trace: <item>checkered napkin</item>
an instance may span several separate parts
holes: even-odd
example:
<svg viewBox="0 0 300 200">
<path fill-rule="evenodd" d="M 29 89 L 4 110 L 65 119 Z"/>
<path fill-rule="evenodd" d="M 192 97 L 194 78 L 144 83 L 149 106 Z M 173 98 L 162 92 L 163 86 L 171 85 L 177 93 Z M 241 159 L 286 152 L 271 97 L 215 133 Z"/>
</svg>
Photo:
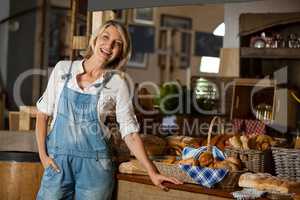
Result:
<svg viewBox="0 0 300 200">
<path fill-rule="evenodd" d="M 217 183 L 223 180 L 223 178 L 227 175 L 228 171 L 227 169 L 215 169 L 204 167 L 194 166 L 182 164 L 180 164 L 180 168 L 186 173 L 196 182 L 201 185 L 205 186 L 209 188 L 213 186 Z M 204 146 L 197 149 L 189 147 L 185 147 L 183 150 L 182 155 L 182 159 L 193 157 L 197 159 L 199 158 L 200 154 L 206 151 L 208 147 Z M 213 146 L 212 149 L 213 156 L 219 160 L 223 160 L 226 158 L 225 157 L 222 151 L 217 148 L 217 147 Z"/>
<path fill-rule="evenodd" d="M 260 191 L 253 188 L 244 188 L 244 189 L 240 191 L 236 191 L 231 193 L 235 199 L 240 200 L 246 200 L 255 199 L 260 197 L 266 193 L 265 191 Z"/>
<path fill-rule="evenodd" d="M 266 125 L 262 122 L 258 120 L 245 120 L 246 130 L 246 135 L 259 135 L 264 134 L 266 133 L 266 129 L 265 127 Z"/>
<path fill-rule="evenodd" d="M 242 130 L 244 121 L 243 119 L 233 119 L 232 121 L 234 132 L 238 133 L 244 130 Z"/>
</svg>

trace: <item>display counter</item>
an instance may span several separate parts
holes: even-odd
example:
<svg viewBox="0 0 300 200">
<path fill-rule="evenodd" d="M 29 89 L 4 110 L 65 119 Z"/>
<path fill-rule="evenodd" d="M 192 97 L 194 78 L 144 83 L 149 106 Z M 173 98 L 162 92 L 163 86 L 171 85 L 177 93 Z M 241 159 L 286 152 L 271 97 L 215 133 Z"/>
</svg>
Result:
<svg viewBox="0 0 300 200">
<path fill-rule="evenodd" d="M 170 189 L 166 192 L 155 186 L 152 183 L 148 176 L 140 175 L 119 174 L 117 176 L 117 200 L 151 200 L 155 199 L 166 200 L 200 200 L 198 199 L 207 200 L 211 199 L 216 200 L 222 200 L 233 199 L 231 193 L 234 190 L 210 189 L 194 184 L 186 184 L 178 185 L 167 183 L 164 184 Z M 260 200 L 267 200 L 267 198 L 260 198 Z"/>
</svg>

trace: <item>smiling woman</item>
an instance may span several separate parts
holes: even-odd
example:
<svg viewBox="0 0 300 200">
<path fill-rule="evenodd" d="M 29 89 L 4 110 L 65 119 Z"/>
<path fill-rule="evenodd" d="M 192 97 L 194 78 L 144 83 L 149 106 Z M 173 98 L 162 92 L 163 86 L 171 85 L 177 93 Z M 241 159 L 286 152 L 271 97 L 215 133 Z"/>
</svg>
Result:
<svg viewBox="0 0 300 200">
<path fill-rule="evenodd" d="M 36 130 L 39 155 L 45 169 L 37 199 L 57 199 L 98 200 L 110 200 L 114 186 L 114 179 L 115 169 L 109 141 L 111 134 L 104 125 L 107 114 L 115 112 L 121 135 L 130 150 L 143 165 L 154 184 L 164 189 L 162 182 L 167 181 L 177 184 L 181 183 L 174 178 L 161 175 L 147 156 L 142 141 L 138 135 L 139 127 L 133 109 L 132 103 L 126 81 L 115 71 L 123 69 L 130 56 L 131 46 L 128 32 L 120 23 L 113 21 L 107 21 L 96 34 L 92 36 L 86 57 L 80 61 L 61 61 L 57 63 L 49 79 L 46 91 L 37 103 L 38 110 Z M 49 134 L 45 133 L 48 118 L 53 115 L 53 120 Z"/>
</svg>

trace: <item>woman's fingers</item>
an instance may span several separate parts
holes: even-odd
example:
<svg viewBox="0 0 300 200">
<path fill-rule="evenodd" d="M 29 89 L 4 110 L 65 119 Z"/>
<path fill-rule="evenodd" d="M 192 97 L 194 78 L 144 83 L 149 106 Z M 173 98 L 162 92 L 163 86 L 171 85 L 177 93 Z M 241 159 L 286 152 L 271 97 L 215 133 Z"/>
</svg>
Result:
<svg viewBox="0 0 300 200">
<path fill-rule="evenodd" d="M 170 190 L 168 188 L 162 185 L 162 183 L 161 182 L 158 186 L 163 190 L 166 191 Z"/>
<path fill-rule="evenodd" d="M 171 177 L 169 178 L 173 180 L 173 182 L 171 183 L 178 184 L 183 184 L 183 182 L 182 182 L 177 179 L 173 177 Z"/>
<path fill-rule="evenodd" d="M 60 172 L 60 170 L 58 166 L 53 159 L 51 159 L 51 163 L 50 164 L 53 169 L 57 172 Z"/>
<path fill-rule="evenodd" d="M 174 184 L 182 184 L 182 182 L 181 182 L 175 178 L 173 177 L 164 177 L 164 180 L 170 182 Z"/>
</svg>

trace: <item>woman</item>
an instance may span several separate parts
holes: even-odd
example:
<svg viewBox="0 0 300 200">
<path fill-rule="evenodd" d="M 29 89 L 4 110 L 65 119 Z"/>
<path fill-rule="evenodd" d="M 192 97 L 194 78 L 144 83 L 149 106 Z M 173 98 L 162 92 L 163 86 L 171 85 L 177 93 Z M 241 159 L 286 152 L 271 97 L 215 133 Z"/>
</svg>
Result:
<svg viewBox="0 0 300 200">
<path fill-rule="evenodd" d="M 162 184 L 165 180 L 179 185 L 180 183 L 177 179 L 160 175 L 152 162 L 148 159 L 141 140 L 138 134 L 138 125 L 132 107 L 131 101 L 125 80 L 118 74 L 109 72 L 109 69 L 122 69 L 128 60 L 131 50 L 131 46 L 128 33 L 122 25 L 114 21 L 107 21 L 99 30 L 96 36 L 91 38 L 86 57 L 83 61 L 60 61 L 55 67 L 49 79 L 46 91 L 37 103 L 38 112 L 37 119 L 37 142 L 41 161 L 45 169 L 37 199 L 65 199 L 90 200 L 110 199 L 114 183 L 114 173 L 111 152 L 107 141 L 109 134 L 99 122 L 103 122 L 106 112 L 114 107 L 120 128 L 121 135 L 129 148 L 146 169 L 153 184 L 161 188 L 166 189 Z M 47 123 L 49 116 L 53 116 L 52 131 L 47 135 Z"/>
</svg>

